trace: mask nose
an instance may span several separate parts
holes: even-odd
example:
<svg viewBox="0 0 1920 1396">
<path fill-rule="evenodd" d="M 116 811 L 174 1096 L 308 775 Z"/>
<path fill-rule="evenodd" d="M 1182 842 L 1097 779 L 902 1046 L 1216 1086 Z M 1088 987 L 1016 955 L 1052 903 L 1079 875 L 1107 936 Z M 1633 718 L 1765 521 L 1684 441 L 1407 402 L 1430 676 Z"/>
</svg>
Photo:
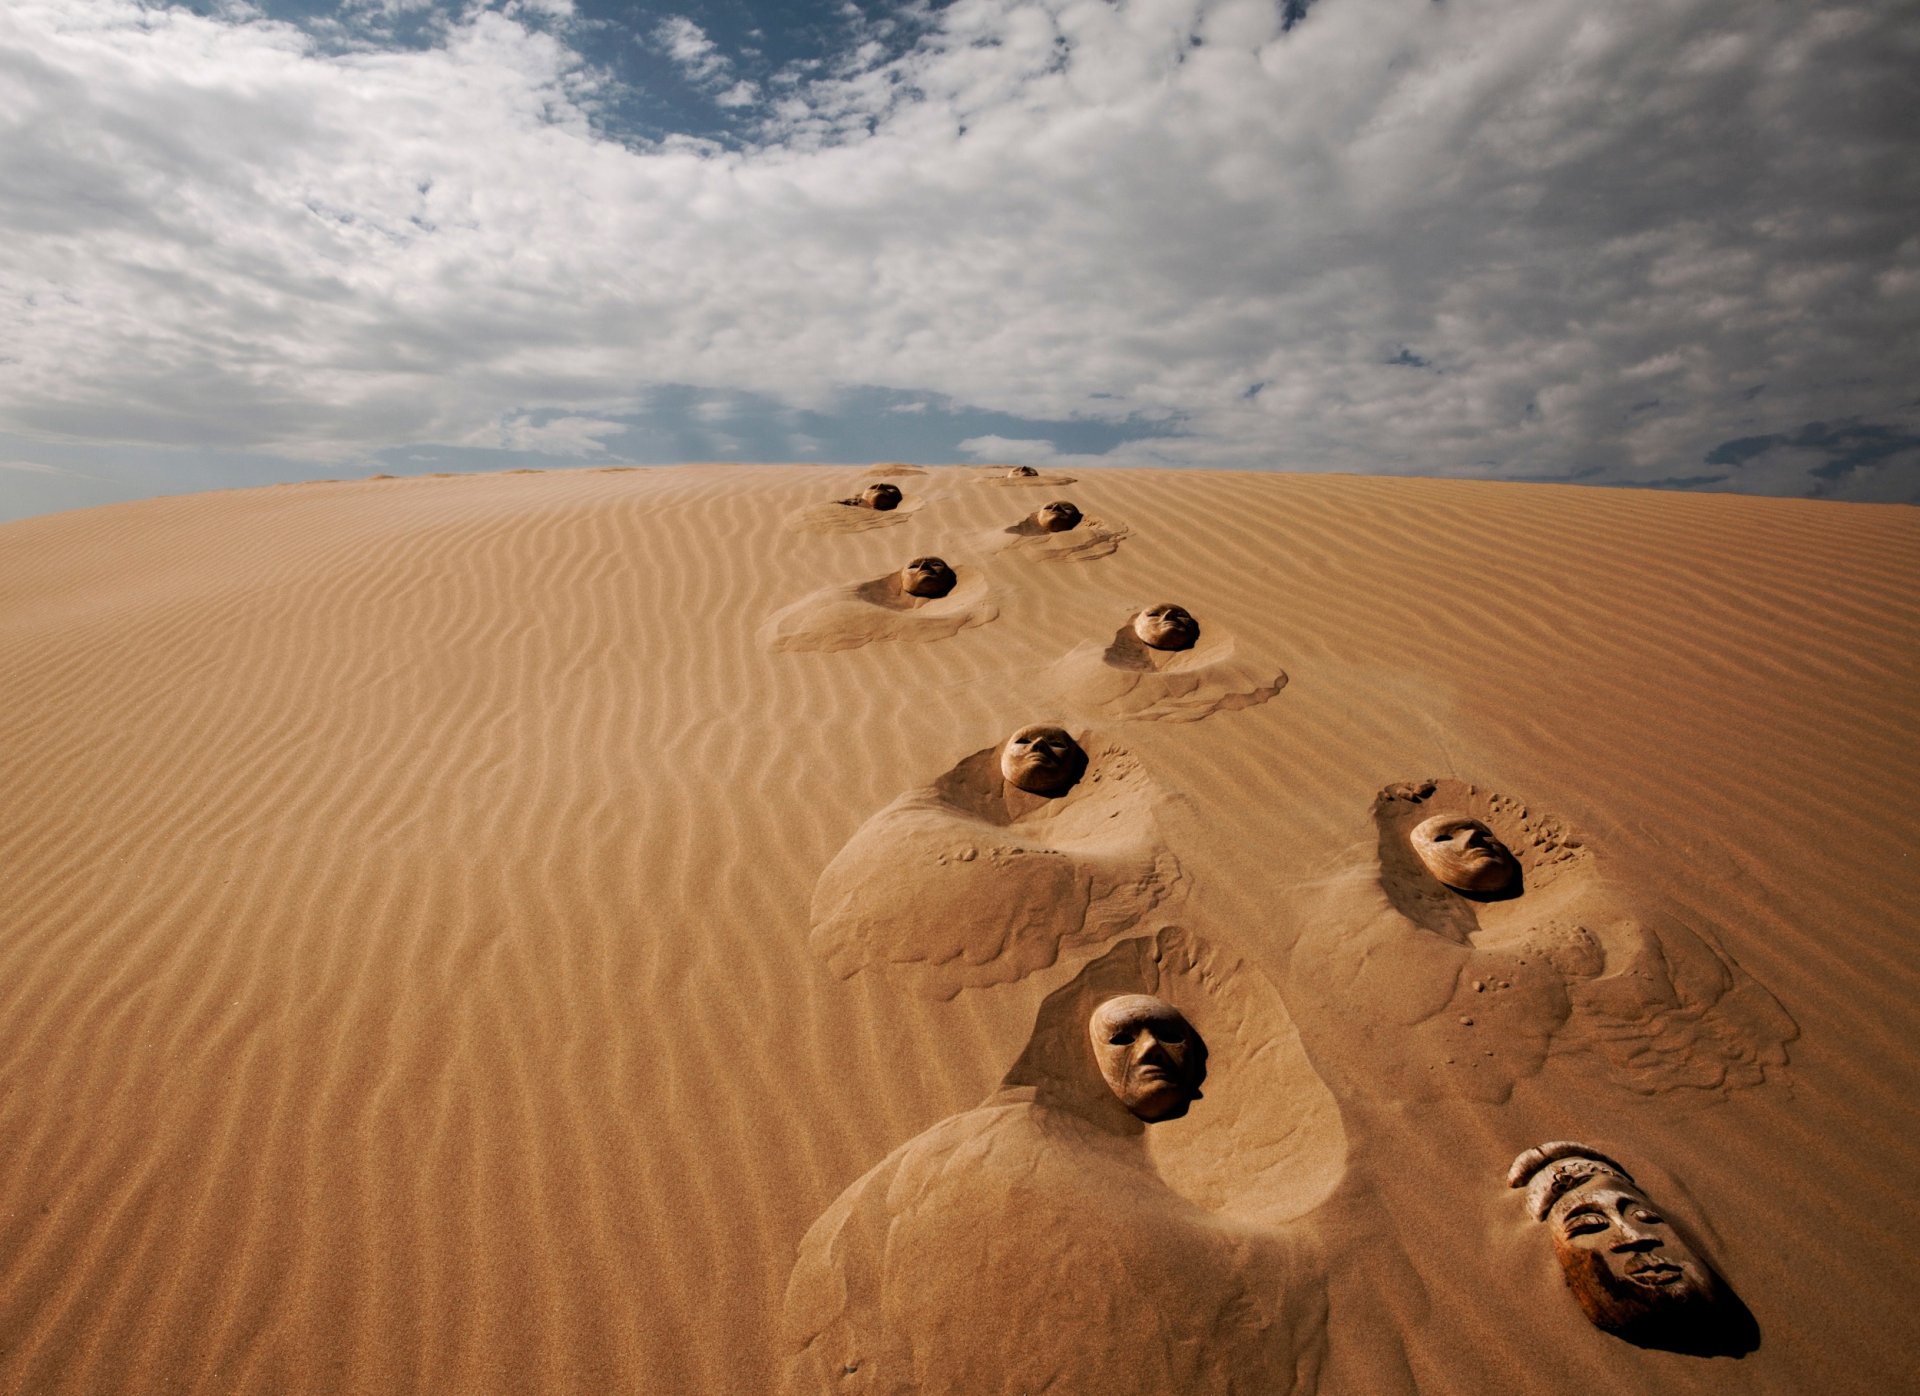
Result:
<svg viewBox="0 0 1920 1396">
<path fill-rule="evenodd" d="M 1168 1046 L 1150 1031 L 1142 1031 L 1141 1040 L 1144 1044 L 1139 1056 L 1140 1061 L 1144 1063 L 1150 1062 L 1170 1069 L 1175 1065 L 1173 1056 Z"/>
<path fill-rule="evenodd" d="M 1623 1219 L 1620 1224 L 1618 1237 L 1611 1244 L 1609 1248 L 1616 1253 L 1637 1253 L 1658 1249 L 1662 1243 L 1660 1237 L 1640 1228 L 1630 1221 Z"/>
</svg>

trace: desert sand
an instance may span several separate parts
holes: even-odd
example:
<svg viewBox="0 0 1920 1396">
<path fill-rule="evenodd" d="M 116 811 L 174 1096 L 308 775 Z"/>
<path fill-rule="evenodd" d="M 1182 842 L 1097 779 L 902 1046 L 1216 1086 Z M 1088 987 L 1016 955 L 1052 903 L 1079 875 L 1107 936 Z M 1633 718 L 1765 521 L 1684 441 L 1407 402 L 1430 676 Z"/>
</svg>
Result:
<svg viewBox="0 0 1920 1396">
<path fill-rule="evenodd" d="M 1920 512 L 1902 507 L 1413 479 L 1117 471 L 1010 481 L 996 468 L 695 467 L 330 482 L 142 501 L 0 526 L 0 1391 L 46 1393 L 1165 1393 L 1893 1392 L 1912 1389 L 1920 1268 L 1920 915 Z M 1582 1140 L 1629 1168 L 1750 1310 L 1758 1345 L 1739 1357 L 1643 1348 L 1589 1324 L 1506 1169 L 1519 1150 Z M 1140 992 L 1173 1003 L 1207 1042 L 1205 1091 L 1184 1118 L 1143 1125 L 1103 1095 L 1085 1024 L 1103 998 Z M 1435 813 L 1479 819 L 1517 860 L 1507 892 L 1469 897 L 1431 880 L 1406 840 Z M 999 780 L 999 744 L 1031 722 L 1065 727 L 1089 757 L 1073 788 L 1043 799 Z M 1200 643 L 1176 654 L 1126 643 L 1134 614 L 1170 600 L 1199 619 Z M 922 603 L 887 581 L 922 554 L 954 562 L 957 590 Z M 1029 536 L 1019 520 L 1054 496 L 1086 512 L 1076 533 Z M 883 478 L 905 494 L 886 514 L 834 504 Z"/>
</svg>

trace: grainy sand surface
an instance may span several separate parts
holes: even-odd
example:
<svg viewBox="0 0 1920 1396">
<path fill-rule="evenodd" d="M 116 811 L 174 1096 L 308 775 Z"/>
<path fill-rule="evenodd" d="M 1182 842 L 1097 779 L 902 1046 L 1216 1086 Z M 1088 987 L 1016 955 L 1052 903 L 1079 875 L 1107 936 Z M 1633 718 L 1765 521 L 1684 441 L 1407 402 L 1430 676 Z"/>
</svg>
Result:
<svg viewBox="0 0 1920 1396">
<path fill-rule="evenodd" d="M 1401 479 L 1114 471 L 1021 489 L 988 470 L 893 471 L 906 506 L 844 528 L 829 504 L 878 476 L 855 468 L 691 467 L 320 483 L 119 505 L 0 526 L 0 1391 L 46 1393 L 687 1393 L 1106 1390 L 1118 1370 L 1143 1391 L 1888 1393 L 1911 1388 L 1920 1286 L 1920 888 L 1920 510 L 1760 499 Z M 1523 1146 L 1583 1138 L 1630 1166 L 1745 1299 L 1762 1341 L 1738 1360 L 1643 1351 L 1588 1326 L 1503 1172 Z M 1034 1099 L 1073 1100 L 1086 1003 L 1137 987 L 1177 1001 L 1213 1047 L 1205 1099 L 1119 1156 L 1046 1127 Z M 1413 814 L 1456 806 L 1483 817 L 1522 857 L 1523 897 L 1464 909 L 1418 881 L 1397 843 Z M 1072 796 L 1010 801 L 984 772 L 1007 733 L 1037 720 L 1066 725 L 1093 758 Z M 1202 643 L 1176 658 L 1124 653 L 1115 636 L 1140 606 L 1172 599 L 1200 618 Z M 922 623 L 868 585 L 928 552 L 954 564 L 961 587 Z M 1100 528 L 1099 547 L 1005 532 L 1048 498 L 1072 498 Z"/>
</svg>

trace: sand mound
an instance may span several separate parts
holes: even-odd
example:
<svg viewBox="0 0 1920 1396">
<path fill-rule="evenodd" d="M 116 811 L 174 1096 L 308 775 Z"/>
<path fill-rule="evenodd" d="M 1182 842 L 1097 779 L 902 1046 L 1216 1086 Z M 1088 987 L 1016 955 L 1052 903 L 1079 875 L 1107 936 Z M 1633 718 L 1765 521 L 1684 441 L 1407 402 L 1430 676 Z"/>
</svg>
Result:
<svg viewBox="0 0 1920 1396">
<path fill-rule="evenodd" d="M 1235 658 L 1235 639 L 1213 628 L 1206 629 L 1191 650 L 1159 651 L 1140 642 L 1129 620 L 1106 642 L 1083 642 L 1052 666 L 1047 689 L 1061 705 L 1083 712 L 1117 718 L 1191 722 L 1221 711 L 1234 711 L 1269 701 L 1286 685 L 1287 675 L 1274 665 L 1260 666 Z"/>
<path fill-rule="evenodd" d="M 1324 1348 L 1326 1316 L 1314 1230 L 1290 1222 L 1332 1188 L 1343 1160 L 1336 1107 L 1299 1052 L 1278 996 L 1240 961 L 1211 952 L 1177 930 L 1120 944 L 1044 1001 L 1026 1049 L 991 1097 L 908 1141 L 850 1187 L 807 1233 L 788 1289 L 783 1333 L 792 1353 L 786 1389 L 795 1393 L 1018 1393 L 1044 1390 L 1231 1391 L 1259 1372 L 1262 1391 L 1312 1390 Z M 1232 1086 L 1213 1089 L 1184 1121 L 1147 1127 L 1120 1108 L 1100 1078 L 1087 1043 L 1087 1018 L 1102 999 L 1136 991 L 1170 998 L 1231 1063 Z"/>
<path fill-rule="evenodd" d="M 899 504 L 889 509 L 874 509 L 852 501 L 859 498 L 857 492 L 843 498 L 816 501 L 796 508 L 786 516 L 785 525 L 792 532 L 806 534 L 854 534 L 898 526 L 908 522 L 925 504 L 924 500 L 913 495 L 906 495 Z"/>
<path fill-rule="evenodd" d="M 1013 475 L 1007 467 L 990 467 L 993 473 L 979 478 L 978 483 L 1014 488 L 1033 487 L 1060 487 L 1075 484 L 1078 477 L 1061 473 L 1036 469 L 1032 475 Z"/>
<path fill-rule="evenodd" d="M 1300 980 L 1319 986 L 1331 1011 L 1368 1015 L 1395 1028 L 1389 1063 L 1407 1096 L 1457 1092 L 1504 1101 L 1517 1079 L 1538 1072 L 1549 1051 L 1588 1056 L 1612 1080 L 1640 1093 L 1753 1086 L 1786 1060 L 1785 1045 L 1799 1029 L 1777 1000 L 1712 941 L 1680 920 L 1647 885 L 1603 878 L 1595 851 L 1557 818 L 1456 779 L 1396 783 L 1372 803 L 1378 843 L 1370 866 L 1329 876 L 1296 953 Z M 1437 812 L 1464 813 L 1483 821 L 1518 860 L 1519 875 L 1495 895 L 1462 894 L 1441 885 L 1417 860 L 1407 837 L 1413 826 Z"/>
<path fill-rule="evenodd" d="M 1084 562 L 1111 556 L 1130 533 L 1128 526 L 1087 515 L 1072 529 L 1062 532 L 1050 532 L 1042 528 L 1029 515 L 982 535 L 978 541 L 978 549 L 987 555 L 1004 554 L 1026 560 L 1054 562 Z M 1023 480 L 1005 482 L 1012 484 L 1029 483 Z"/>
<path fill-rule="evenodd" d="M 1061 799 L 1047 799 L 1011 787 L 1000 774 L 998 744 L 973 753 L 924 788 L 907 792 L 868 819 L 822 873 L 813 896 L 811 943 L 837 974 L 845 975 L 880 968 L 914 992 L 948 998 L 962 989 L 1017 979 L 1052 965 L 1062 952 L 1108 940 L 1176 901 L 1181 884 L 1177 862 L 1160 841 L 1153 812 L 1157 798 L 1151 779 L 1125 749 L 1076 734 L 1090 761 L 1078 784 Z"/>
<path fill-rule="evenodd" d="M 985 624 L 998 616 L 985 575 L 976 568 L 964 567 L 953 590 L 939 599 L 907 594 L 896 571 L 862 582 L 822 589 L 776 612 L 762 629 L 767 645 L 776 650 L 834 651 L 854 648 L 876 641 L 898 640 L 924 642 L 948 638 L 970 627 Z"/>
<path fill-rule="evenodd" d="M 311 484 L 149 501 L 0 525 L 0 1391 L 46 1393 L 699 1393 L 890 1390 L 1522 1396 L 1543 1392 L 1889 1393 L 1910 1387 L 1920 1249 L 1912 851 L 1920 836 L 1920 514 L 1904 508 L 1443 481 L 1086 471 L 1069 493 L 1088 515 L 1134 526 L 1095 566 L 1029 566 L 1082 531 L 1030 540 L 1003 530 L 1062 490 L 960 489 L 973 473 L 901 476 L 902 511 L 826 505 L 874 478 L 858 469 L 694 467 Z M 1619 1160 L 1752 1310 L 1758 1347 L 1712 1359 L 1635 1345 L 1588 1322 L 1506 1168 L 1523 1148 L 1576 1139 Z M 1204 1099 L 1141 1136 L 1093 1110 L 1083 1011 L 1100 994 L 1146 990 L 1174 1001 L 1211 1047 Z M 771 653 L 767 618 L 835 589 L 865 624 L 926 615 L 844 587 L 945 555 L 1000 614 L 931 642 Z M 1520 860 L 1517 896 L 1445 895 L 1403 856 L 1405 822 L 1444 803 L 1481 817 Z M 995 802 L 989 744 L 1049 713 L 1084 737 L 1093 767 L 1065 797 Z M 1199 647 L 1151 673 L 1106 665 L 1107 637 L 1141 599 L 1175 598 L 1203 622 Z M 1274 685 L 1282 694 L 1194 721 L 1122 721 L 1150 682 L 1197 680 L 1187 698 Z M 1075 691 L 1062 660 L 1092 643 L 1102 685 Z M 852 531 L 795 531 L 789 521 L 822 506 Z"/>
</svg>

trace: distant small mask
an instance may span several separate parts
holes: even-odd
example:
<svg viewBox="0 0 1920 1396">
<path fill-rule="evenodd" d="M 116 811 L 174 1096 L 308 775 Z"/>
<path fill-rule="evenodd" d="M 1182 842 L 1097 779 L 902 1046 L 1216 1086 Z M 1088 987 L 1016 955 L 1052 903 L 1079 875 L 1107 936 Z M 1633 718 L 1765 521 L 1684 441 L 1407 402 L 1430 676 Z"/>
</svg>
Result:
<svg viewBox="0 0 1920 1396">
<path fill-rule="evenodd" d="M 1482 822 L 1460 814 L 1438 814 L 1423 821 L 1410 831 L 1409 843 L 1422 864 L 1443 885 L 1459 891 L 1485 894 L 1500 891 L 1512 882 L 1519 868 L 1511 853 Z"/>
<path fill-rule="evenodd" d="M 1154 649 L 1175 651 L 1190 649 L 1199 637 L 1199 624 L 1185 608 L 1171 603 L 1162 603 L 1143 610 L 1133 620 L 1133 630 L 1142 643 Z"/>
<path fill-rule="evenodd" d="M 1034 467 L 1027 465 L 1019 465 L 1010 468 L 1007 472 L 1007 478 L 1032 478 L 1037 476 L 1038 472 Z"/>
<path fill-rule="evenodd" d="M 898 487 L 888 483 L 877 483 L 868 486 L 857 496 L 848 502 L 879 511 L 886 511 L 896 509 L 902 501 L 902 493 Z"/>
</svg>

